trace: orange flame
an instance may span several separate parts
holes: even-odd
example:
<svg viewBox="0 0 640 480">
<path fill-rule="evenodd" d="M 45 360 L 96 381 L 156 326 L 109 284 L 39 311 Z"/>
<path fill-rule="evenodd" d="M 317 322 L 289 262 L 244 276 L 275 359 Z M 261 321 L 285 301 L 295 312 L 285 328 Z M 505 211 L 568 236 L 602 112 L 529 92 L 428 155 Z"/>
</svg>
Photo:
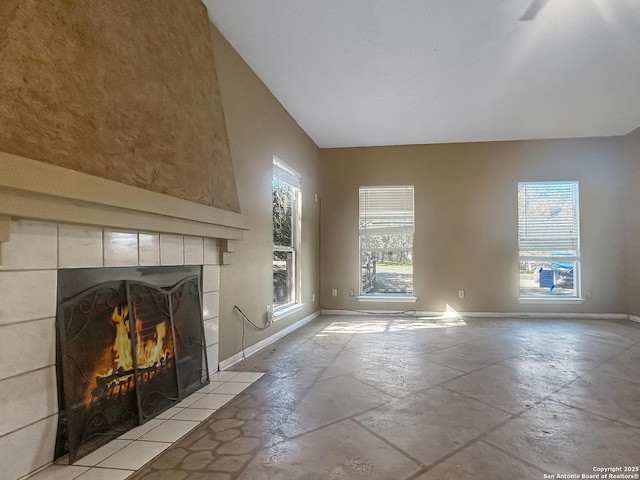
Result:
<svg viewBox="0 0 640 480">
<path fill-rule="evenodd" d="M 164 347 L 167 331 L 165 321 L 156 325 L 156 331 L 154 336 L 145 342 L 141 337 L 140 333 L 142 328 L 142 321 L 136 317 L 136 349 L 138 368 L 144 368 L 151 367 L 166 359 L 168 353 Z"/>
<path fill-rule="evenodd" d="M 128 319 L 128 306 L 119 306 L 114 309 L 111 319 L 115 326 L 116 330 L 116 337 L 112 348 L 113 356 L 113 365 L 116 371 L 120 369 L 123 371 L 133 370 L 133 366 L 132 351 L 129 336 L 130 331 Z M 110 370 L 101 376 L 108 376 L 113 374 L 113 367 Z"/>
<path fill-rule="evenodd" d="M 128 306 L 122 305 L 116 307 L 111 316 L 111 321 L 115 329 L 115 337 L 113 345 L 105 351 L 91 378 L 95 378 L 95 382 L 89 385 L 85 399 L 87 403 L 91 402 L 94 395 L 101 396 L 123 393 L 134 387 L 132 371 L 134 367 L 130 335 L 130 326 Z M 136 346 L 136 357 L 138 369 L 144 369 L 162 366 L 170 360 L 173 348 L 166 321 L 158 323 L 153 334 L 143 337 L 142 333 L 143 323 L 141 319 L 136 317 L 135 322 Z M 106 386 L 100 386 L 99 379 L 113 376 L 119 372 L 123 375 L 115 378 Z M 148 380 L 154 376 L 156 372 L 144 372 L 139 380 Z"/>
</svg>

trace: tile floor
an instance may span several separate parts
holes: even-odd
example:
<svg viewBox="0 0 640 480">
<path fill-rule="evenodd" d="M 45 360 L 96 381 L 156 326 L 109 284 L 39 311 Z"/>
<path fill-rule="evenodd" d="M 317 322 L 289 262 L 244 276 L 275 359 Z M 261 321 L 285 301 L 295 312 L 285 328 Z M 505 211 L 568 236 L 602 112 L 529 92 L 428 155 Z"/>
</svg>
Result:
<svg viewBox="0 0 640 480">
<path fill-rule="evenodd" d="M 73 465 L 63 465 L 61 461 L 28 478 L 31 480 L 124 480 L 176 442 L 261 377 L 264 373 L 252 372 L 243 373 L 233 372 L 219 372 L 212 375 L 210 384 L 148 422 L 128 432 L 92 453 L 79 460 Z"/>
<path fill-rule="evenodd" d="M 133 475 L 128 480 L 316 480 L 543 479 L 545 474 L 592 474 L 594 467 L 637 467 L 640 463 L 640 324 L 630 322 L 533 319 L 522 320 L 457 318 L 357 317 L 323 316 L 252 356 L 236 370 L 268 372 L 259 381 L 236 394 L 241 386 L 212 384 L 211 391 L 223 391 L 231 400 L 171 446 L 166 447 L 151 432 L 141 432 L 136 442 L 165 450 Z M 185 403 L 184 422 L 192 422 L 194 405 L 221 407 L 204 392 Z M 117 453 L 102 461 L 123 468 L 128 463 L 117 463 Z M 139 466 L 150 458 L 142 455 L 136 458 Z M 92 471 L 76 466 L 78 476 Z M 232 379 L 248 380 L 246 372 Z"/>
<path fill-rule="evenodd" d="M 268 371 L 264 376 L 130 478 L 134 480 L 321 480 L 326 479 L 409 480 L 452 479 L 543 479 L 545 474 L 593 474 L 593 467 L 640 466 L 640 324 L 630 322 L 579 320 L 438 319 L 323 316 L 253 356 L 237 369 Z"/>
</svg>

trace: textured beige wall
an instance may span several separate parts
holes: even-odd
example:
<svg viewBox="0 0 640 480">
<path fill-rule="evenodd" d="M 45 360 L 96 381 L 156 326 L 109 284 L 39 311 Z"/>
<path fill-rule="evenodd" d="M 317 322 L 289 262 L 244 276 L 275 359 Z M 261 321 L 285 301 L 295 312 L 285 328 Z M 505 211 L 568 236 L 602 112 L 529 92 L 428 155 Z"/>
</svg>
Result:
<svg viewBox="0 0 640 480">
<path fill-rule="evenodd" d="M 500 312 L 576 312 L 627 313 L 625 182 L 626 163 L 621 138 L 559 140 L 337 149 L 322 150 L 322 235 L 321 258 L 322 281 L 321 302 L 324 309 L 414 309 L 424 311 L 442 311 L 447 303 L 459 311 Z M 517 190 L 517 181 L 540 181 L 544 180 L 578 180 L 580 185 L 582 292 L 592 291 L 592 297 L 579 305 L 527 305 L 518 303 Z M 359 289 L 358 242 L 358 186 L 391 184 L 414 185 L 416 227 L 414 249 L 414 287 L 418 301 L 414 304 L 363 303 L 348 297 L 348 288 Z M 466 299 L 458 300 L 458 289 L 466 289 Z M 339 289 L 338 297 L 331 297 L 331 288 Z"/>
<path fill-rule="evenodd" d="M 135 186 L 236 212 L 239 207 L 210 37 L 210 26 L 204 5 L 198 0 L 112 0 L 105 2 L 74 0 L 2 0 L 0 9 L 0 150 L 43 161 Z"/>
<path fill-rule="evenodd" d="M 629 312 L 631 315 L 640 316 L 640 127 L 625 137 L 625 144 L 628 161 L 627 207 L 628 217 L 628 282 Z"/>
<path fill-rule="evenodd" d="M 313 195 L 319 191 L 319 149 L 299 127 L 219 32 L 215 30 L 213 36 L 216 60 L 234 167 L 243 214 L 249 217 L 250 230 L 239 244 L 232 264 L 221 268 L 220 341 L 220 360 L 226 359 L 241 350 L 242 324 L 232 313 L 233 306 L 237 305 L 255 322 L 264 322 L 266 306 L 272 304 L 272 159 L 274 155 L 291 165 L 302 175 L 302 300 L 305 305 L 302 311 L 278 321 L 266 331 L 258 332 L 246 324 L 244 344 L 245 348 L 273 334 L 312 313 L 318 309 L 318 282 L 319 270 L 318 247 L 319 209 Z M 311 301 L 315 292 L 316 302 Z"/>
</svg>

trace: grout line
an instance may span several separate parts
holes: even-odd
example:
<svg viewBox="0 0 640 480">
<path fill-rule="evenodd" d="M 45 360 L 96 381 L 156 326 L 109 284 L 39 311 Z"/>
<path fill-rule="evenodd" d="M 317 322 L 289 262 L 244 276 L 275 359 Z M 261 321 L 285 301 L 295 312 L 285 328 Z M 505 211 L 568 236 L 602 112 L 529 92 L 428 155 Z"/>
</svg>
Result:
<svg viewBox="0 0 640 480">
<path fill-rule="evenodd" d="M 427 470 L 426 468 L 422 468 L 416 472 L 408 477 L 407 477 L 403 480 L 414 480 L 418 478 L 428 471 Z"/>
<path fill-rule="evenodd" d="M 513 459 L 525 464 L 539 471 L 544 474 L 550 472 L 544 471 L 541 467 L 534 464 L 524 459 L 518 457 L 514 454 L 499 447 L 490 443 L 483 439 L 478 439 L 478 443 L 484 444 L 492 448 L 497 450 Z"/>
<path fill-rule="evenodd" d="M 105 228 L 101 226 L 100 230 L 101 234 L 101 240 L 100 244 L 101 252 L 101 264 L 99 268 L 106 268 L 105 261 Z"/>
<path fill-rule="evenodd" d="M 502 412 L 511 416 L 512 416 L 520 412 L 515 412 L 509 411 L 503 408 L 490 404 L 490 403 L 480 399 L 478 399 L 462 392 L 457 391 L 449 387 L 443 385 L 439 385 L 439 387 L 448 391 L 455 394 L 460 395 L 468 399 L 479 403 L 487 407 L 498 410 Z"/>
<path fill-rule="evenodd" d="M 7 273 L 25 273 L 43 271 L 50 271 L 57 272 L 60 268 L 56 266 L 48 267 L 21 268 L 0 268 L 0 273 L 6 272 Z"/>
<path fill-rule="evenodd" d="M 37 420 L 31 422 L 13 430 L 7 432 L 1 435 L 0 434 L 0 438 L 2 438 L 10 435 L 24 429 L 51 418 L 58 415 L 58 411 L 55 412 L 55 413 L 48 415 Z"/>
<path fill-rule="evenodd" d="M 590 410 L 586 407 L 577 406 L 568 404 L 555 399 L 549 398 L 547 401 L 559 404 L 571 409 L 577 410 L 581 412 L 614 422 L 622 425 L 636 429 L 640 429 L 640 425 L 633 425 L 625 422 L 619 419 L 612 418 L 602 414 L 594 412 Z"/>
<path fill-rule="evenodd" d="M 4 382 L 6 380 L 10 380 L 14 379 L 40 371 L 51 368 L 51 367 L 55 367 L 55 363 L 48 365 L 36 368 L 36 369 L 31 370 L 17 374 L 7 377 L 0 379 L 0 383 Z"/>
<path fill-rule="evenodd" d="M 426 464 L 407 452 L 402 449 L 381 435 L 378 434 L 373 430 L 366 425 L 353 417 L 367 413 L 373 409 L 369 409 L 368 411 L 359 413 L 349 418 L 353 422 L 380 440 L 387 445 L 418 465 L 421 469 L 421 470 L 426 468 Z"/>
<path fill-rule="evenodd" d="M 0 324 L 0 332 L 3 327 L 10 326 L 21 325 L 26 323 L 39 321 L 46 320 L 55 320 L 56 317 L 54 312 L 53 316 L 48 316 L 37 318 L 19 321 L 8 322 L 6 323 Z M 54 327 L 55 329 L 55 324 Z"/>
<path fill-rule="evenodd" d="M 60 223 L 56 221 L 56 270 L 60 269 L 61 268 L 60 263 Z"/>
</svg>

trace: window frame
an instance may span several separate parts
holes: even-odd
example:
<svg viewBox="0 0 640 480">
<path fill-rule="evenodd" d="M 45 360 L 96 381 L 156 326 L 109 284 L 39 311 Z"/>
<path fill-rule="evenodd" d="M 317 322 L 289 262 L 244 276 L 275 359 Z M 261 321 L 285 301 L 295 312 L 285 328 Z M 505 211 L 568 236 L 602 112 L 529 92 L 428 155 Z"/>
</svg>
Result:
<svg viewBox="0 0 640 480">
<path fill-rule="evenodd" d="M 358 187 L 358 260 L 357 264 L 358 268 L 358 300 L 368 302 L 416 302 L 414 285 L 415 281 L 415 274 L 413 257 L 415 249 L 415 185 L 367 185 Z M 395 248 L 387 251 L 408 251 L 411 255 L 411 293 L 375 293 L 365 292 L 363 288 L 362 259 L 363 252 L 371 251 L 371 249 L 363 249 L 362 240 L 364 235 L 360 226 L 362 218 L 361 197 L 362 191 L 368 189 L 411 189 L 411 210 L 412 216 L 410 228 L 411 228 L 411 248 Z M 371 233 L 368 235 L 375 235 Z"/>
<path fill-rule="evenodd" d="M 573 295 L 555 295 L 550 293 L 546 295 L 522 295 L 521 274 L 518 275 L 518 298 L 521 303 L 552 302 L 556 303 L 582 301 L 581 290 L 581 256 L 580 247 L 581 241 L 580 208 L 579 181 L 575 180 L 567 180 L 565 181 L 528 181 L 518 182 L 517 189 L 518 195 L 522 186 L 533 185 L 571 185 L 574 190 L 572 194 L 574 203 L 573 208 L 575 213 L 576 233 L 577 238 L 576 243 L 575 255 L 522 255 L 520 235 L 521 220 L 520 213 L 520 201 L 519 196 L 517 205 L 518 209 L 517 219 L 518 259 L 518 265 L 522 262 L 551 263 L 549 264 L 564 262 L 573 264 Z M 547 250 L 547 254 L 552 250 Z"/>
<path fill-rule="evenodd" d="M 288 286 L 289 292 L 289 301 L 281 305 L 276 306 L 272 301 L 272 309 L 275 320 L 299 308 L 301 304 L 300 267 L 302 191 L 302 179 L 300 174 L 294 169 L 278 158 L 273 156 L 273 168 L 271 188 L 273 196 L 273 183 L 276 179 L 292 188 L 293 193 L 292 202 L 291 246 L 279 245 L 273 242 L 273 232 L 274 222 L 272 209 L 272 263 L 275 252 L 284 252 L 291 253 L 293 257 L 291 263 L 293 271 L 291 275 L 291 285 Z M 274 289 L 272 283 L 272 297 L 274 297 Z"/>
</svg>

